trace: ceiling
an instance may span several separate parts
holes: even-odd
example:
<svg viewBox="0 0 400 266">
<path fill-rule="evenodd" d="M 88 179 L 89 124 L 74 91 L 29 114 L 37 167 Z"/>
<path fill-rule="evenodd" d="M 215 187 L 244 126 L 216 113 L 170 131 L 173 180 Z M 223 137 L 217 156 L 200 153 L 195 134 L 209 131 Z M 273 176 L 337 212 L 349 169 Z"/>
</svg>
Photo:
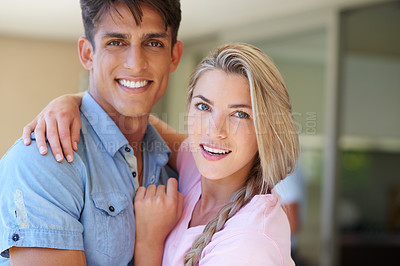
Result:
<svg viewBox="0 0 400 266">
<path fill-rule="evenodd" d="M 232 0 L 181 0 L 182 16 L 183 16 L 179 35 L 179 38 L 184 40 L 203 35 L 213 33 L 224 29 L 241 25 L 245 22 L 248 23 L 255 22 L 265 19 L 272 19 L 278 17 L 287 16 L 299 12 L 304 12 L 310 10 L 317 10 L 321 8 L 333 7 L 373 1 L 374 0 L 248 0 L 244 1 Z M 35 38 L 45 38 L 49 39 L 75 41 L 82 33 L 79 0 L 14 0 L 12 1 L 0 0 L 0 35 Z"/>
</svg>

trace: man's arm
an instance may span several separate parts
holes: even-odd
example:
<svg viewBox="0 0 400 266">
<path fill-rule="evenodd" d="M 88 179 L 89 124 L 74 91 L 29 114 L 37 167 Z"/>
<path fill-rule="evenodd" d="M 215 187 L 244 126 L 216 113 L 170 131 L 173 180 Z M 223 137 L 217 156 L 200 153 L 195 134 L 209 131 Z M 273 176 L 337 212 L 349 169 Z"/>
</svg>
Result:
<svg viewBox="0 0 400 266">
<path fill-rule="evenodd" d="M 9 249 L 11 265 L 19 265 L 23 266 L 27 265 L 34 266 L 47 266 L 45 265 L 54 266 L 70 266 L 72 265 L 77 266 L 81 266 L 86 265 L 85 255 L 83 251 L 73 250 L 50 249 L 48 248 L 35 248 L 17 247 L 13 247 Z"/>
<path fill-rule="evenodd" d="M 31 263 L 24 263 L 24 259 L 31 259 L 31 253 L 21 252 L 28 250 L 41 250 L 35 248 L 46 246 L 74 250 L 83 250 L 83 227 L 79 220 L 84 204 L 84 182 L 81 170 L 82 161 L 77 158 L 73 164 L 64 162 L 60 164 L 56 162 L 51 154 L 42 157 L 38 153 L 37 148 L 33 145 L 27 147 L 19 140 L 7 153 L 0 162 L 0 210 L 0 251 L 9 250 L 9 254 L 15 265 L 31 265 Z M 26 254 L 30 256 L 21 256 Z"/>
</svg>

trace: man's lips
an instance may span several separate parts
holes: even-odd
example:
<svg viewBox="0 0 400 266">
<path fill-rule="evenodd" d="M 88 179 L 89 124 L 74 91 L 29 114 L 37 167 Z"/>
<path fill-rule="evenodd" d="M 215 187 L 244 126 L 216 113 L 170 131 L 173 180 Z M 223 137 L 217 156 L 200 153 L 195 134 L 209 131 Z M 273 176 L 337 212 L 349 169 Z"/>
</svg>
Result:
<svg viewBox="0 0 400 266">
<path fill-rule="evenodd" d="M 120 85 L 130 89 L 137 89 L 142 88 L 148 85 L 151 81 L 147 80 L 143 80 L 135 81 L 124 79 L 118 79 L 117 81 Z"/>
</svg>

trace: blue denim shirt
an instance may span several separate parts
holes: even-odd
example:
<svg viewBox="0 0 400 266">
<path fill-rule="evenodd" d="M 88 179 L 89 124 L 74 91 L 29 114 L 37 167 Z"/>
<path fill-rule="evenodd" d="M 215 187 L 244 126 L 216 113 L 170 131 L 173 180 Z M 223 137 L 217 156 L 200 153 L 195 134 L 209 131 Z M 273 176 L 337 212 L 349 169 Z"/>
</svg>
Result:
<svg viewBox="0 0 400 266">
<path fill-rule="evenodd" d="M 135 193 L 135 186 L 132 170 L 135 171 L 136 165 L 128 164 L 134 156 L 132 148 L 117 126 L 87 92 L 83 98 L 81 108 L 82 129 L 77 151 L 74 155 L 74 162 L 69 163 L 65 160 L 58 164 L 50 152 L 44 156 L 39 154 L 35 141 L 29 146 L 25 146 L 21 140 L 17 141 L 0 162 L 0 252 L 3 257 L 8 257 L 8 249 L 13 246 L 24 247 L 43 247 L 59 249 L 84 250 L 88 265 L 122 265 L 133 264 L 133 256 L 135 240 L 135 222 L 133 200 Z M 164 184 L 174 173 L 165 166 L 171 152 L 150 123 L 147 127 L 142 146 L 143 156 L 143 185 L 156 184 Z M 3 259 L 0 264 L 9 264 L 9 259 Z"/>
</svg>

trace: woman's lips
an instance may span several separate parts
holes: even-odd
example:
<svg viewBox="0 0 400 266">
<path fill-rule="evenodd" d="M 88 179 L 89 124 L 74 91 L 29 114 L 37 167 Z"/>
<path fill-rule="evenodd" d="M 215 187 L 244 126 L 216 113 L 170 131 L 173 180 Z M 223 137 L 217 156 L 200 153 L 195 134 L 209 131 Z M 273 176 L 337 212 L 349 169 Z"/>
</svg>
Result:
<svg viewBox="0 0 400 266">
<path fill-rule="evenodd" d="M 201 153 L 206 160 L 212 161 L 216 161 L 224 158 L 228 156 L 231 152 L 231 150 L 219 149 L 220 148 L 210 147 L 203 144 L 200 144 L 200 149 Z"/>
</svg>

